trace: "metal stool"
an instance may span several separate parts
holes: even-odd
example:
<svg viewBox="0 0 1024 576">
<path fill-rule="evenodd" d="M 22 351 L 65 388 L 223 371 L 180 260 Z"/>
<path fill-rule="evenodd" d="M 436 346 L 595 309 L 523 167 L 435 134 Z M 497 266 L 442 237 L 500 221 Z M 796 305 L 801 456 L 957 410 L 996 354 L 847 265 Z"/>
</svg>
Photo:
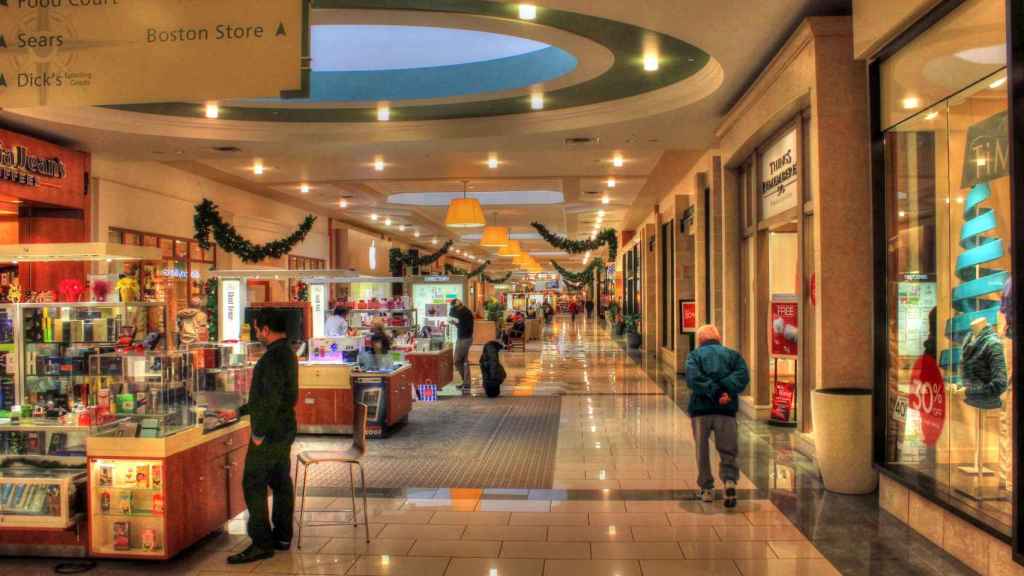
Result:
<svg viewBox="0 0 1024 576">
<path fill-rule="evenodd" d="M 360 460 L 367 453 L 366 436 L 367 406 L 361 403 L 356 403 L 354 408 L 353 429 L 353 442 L 351 447 L 342 451 L 325 451 L 321 450 L 303 451 L 296 456 L 296 474 L 294 482 L 298 493 L 299 465 L 303 466 L 302 499 L 300 507 L 298 534 L 298 549 L 302 549 L 302 531 L 304 524 L 303 519 L 305 511 L 308 474 L 310 466 L 327 463 L 348 464 L 349 470 L 352 508 L 339 510 L 310 510 L 311 513 L 322 512 L 352 512 L 352 522 L 333 522 L 311 523 L 310 527 L 331 526 L 344 526 L 351 525 L 358 528 L 358 514 L 356 502 L 356 487 L 354 477 L 354 468 L 358 467 L 361 477 L 364 523 L 366 534 L 366 543 L 370 542 L 365 474 Z"/>
<path fill-rule="evenodd" d="M 527 339 L 525 333 L 517 337 L 509 336 L 508 340 L 509 342 L 507 349 L 512 352 L 517 346 L 525 353 L 526 351 L 526 343 Z"/>
</svg>

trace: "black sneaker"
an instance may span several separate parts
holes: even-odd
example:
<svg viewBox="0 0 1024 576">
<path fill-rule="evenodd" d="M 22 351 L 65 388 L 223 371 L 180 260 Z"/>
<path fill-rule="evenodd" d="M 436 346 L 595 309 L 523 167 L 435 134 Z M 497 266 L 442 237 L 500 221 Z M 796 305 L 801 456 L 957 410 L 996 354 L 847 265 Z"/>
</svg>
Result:
<svg viewBox="0 0 1024 576">
<path fill-rule="evenodd" d="M 273 546 L 275 551 L 288 551 L 290 548 L 290 540 L 276 540 Z"/>
<path fill-rule="evenodd" d="M 730 481 L 725 483 L 725 489 L 724 506 L 727 508 L 735 508 L 737 504 L 736 491 L 736 486 L 735 482 Z"/>
<path fill-rule="evenodd" d="M 264 550 L 254 545 L 251 545 L 243 551 L 227 558 L 227 563 L 232 565 L 249 563 L 271 558 L 275 554 L 273 549 Z"/>
</svg>

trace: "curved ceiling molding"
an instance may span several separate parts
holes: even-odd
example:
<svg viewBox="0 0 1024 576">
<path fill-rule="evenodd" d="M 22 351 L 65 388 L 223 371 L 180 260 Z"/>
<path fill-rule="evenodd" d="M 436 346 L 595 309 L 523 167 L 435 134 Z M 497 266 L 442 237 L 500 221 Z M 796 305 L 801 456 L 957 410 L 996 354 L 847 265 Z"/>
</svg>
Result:
<svg viewBox="0 0 1024 576">
<path fill-rule="evenodd" d="M 588 106 L 637 96 L 676 84 L 695 76 L 714 62 L 707 53 L 679 39 L 624 23 L 579 13 L 550 9 L 540 10 L 535 21 L 528 23 L 518 19 L 517 4 L 478 0 L 450 0 L 440 3 L 430 0 L 394 0 L 382 8 L 377 0 L 314 0 L 313 24 L 337 21 L 335 13 L 355 10 L 365 12 L 382 24 L 395 24 L 391 16 L 397 10 L 411 12 L 415 15 L 467 15 L 510 22 L 520 29 L 537 27 L 555 29 L 596 42 L 614 55 L 612 65 L 600 75 L 575 84 L 553 89 L 541 82 L 547 112 Z M 293 106 L 263 103 L 256 105 L 222 108 L 222 118 L 238 122 L 259 122 L 317 124 L 361 123 L 376 122 L 376 106 Z M 417 122 L 516 115 L 532 112 L 530 95 L 523 93 L 496 99 L 444 101 L 413 105 L 392 104 L 391 121 Z M 201 118 L 204 113 L 202 105 L 178 102 L 110 107 L 122 111 L 188 118 Z M 656 52 L 659 63 L 658 71 L 645 71 L 643 63 L 645 50 Z M 423 91 L 418 93 L 396 94 L 420 100 L 439 98 L 441 94 Z M 370 92 L 362 91 L 347 96 L 371 98 Z M 509 87 L 492 82 L 493 89 L 506 92 Z M 557 68 L 566 69 L 568 61 L 560 57 Z M 587 56 L 573 53 L 577 60 L 585 60 Z"/>
</svg>

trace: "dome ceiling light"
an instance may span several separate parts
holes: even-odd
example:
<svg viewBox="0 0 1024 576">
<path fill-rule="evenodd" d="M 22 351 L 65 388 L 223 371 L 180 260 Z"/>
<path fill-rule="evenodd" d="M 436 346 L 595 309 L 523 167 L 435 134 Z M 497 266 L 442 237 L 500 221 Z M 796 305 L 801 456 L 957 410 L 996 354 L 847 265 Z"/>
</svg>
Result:
<svg viewBox="0 0 1024 576">
<path fill-rule="evenodd" d="M 452 200 L 449 204 L 445 222 L 445 226 L 453 228 L 467 228 L 482 227 L 486 225 L 486 219 L 480 203 L 476 198 L 469 198 L 467 194 L 469 180 L 463 180 L 463 198 L 457 198 Z"/>
</svg>

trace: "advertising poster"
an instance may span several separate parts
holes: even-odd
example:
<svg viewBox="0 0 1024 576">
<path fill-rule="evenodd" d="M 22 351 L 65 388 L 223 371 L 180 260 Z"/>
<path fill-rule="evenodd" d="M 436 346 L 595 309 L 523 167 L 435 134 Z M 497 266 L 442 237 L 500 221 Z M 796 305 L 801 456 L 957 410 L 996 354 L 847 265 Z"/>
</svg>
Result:
<svg viewBox="0 0 1024 576">
<path fill-rule="evenodd" d="M 680 301 L 682 313 L 681 314 L 682 319 L 681 330 L 684 333 L 692 333 L 696 332 L 697 326 L 697 318 L 696 303 L 693 301 Z"/>
<path fill-rule="evenodd" d="M 790 376 L 782 376 L 775 374 L 773 378 L 770 414 L 771 422 L 787 424 L 795 422 L 795 402 L 796 398 L 795 393 L 795 379 Z"/>
<path fill-rule="evenodd" d="M 936 282 L 898 282 L 897 289 L 898 354 L 902 357 L 918 357 L 924 354 L 924 345 L 929 333 L 929 315 L 931 311 L 937 304 Z"/>
<path fill-rule="evenodd" d="M 770 355 L 774 357 L 796 357 L 798 353 L 799 330 L 798 317 L 798 301 L 796 295 L 777 295 L 772 296 L 770 307 L 771 320 L 770 331 Z"/>
</svg>

